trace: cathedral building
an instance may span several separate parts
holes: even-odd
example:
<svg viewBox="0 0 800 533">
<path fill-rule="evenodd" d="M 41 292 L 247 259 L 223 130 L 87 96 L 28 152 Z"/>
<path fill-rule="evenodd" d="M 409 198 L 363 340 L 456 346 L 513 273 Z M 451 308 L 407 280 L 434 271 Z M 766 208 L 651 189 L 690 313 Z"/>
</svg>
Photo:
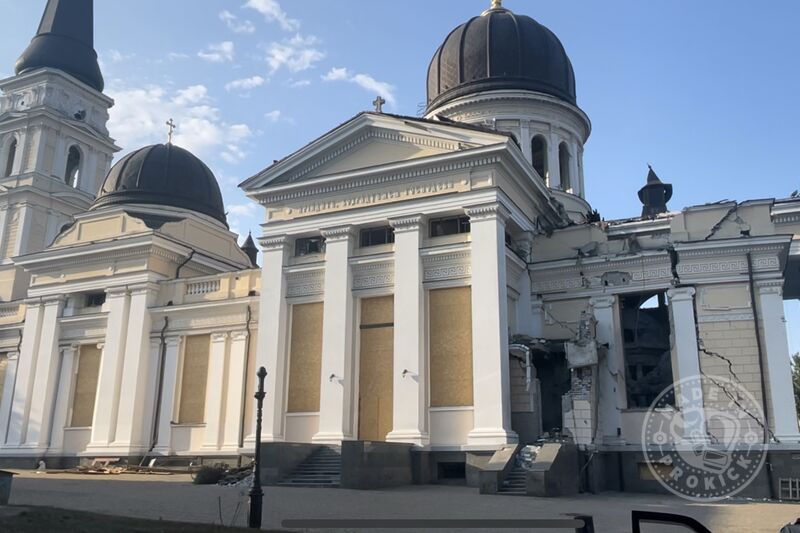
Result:
<svg viewBox="0 0 800 533">
<path fill-rule="evenodd" d="M 585 196 L 584 147 L 592 131 L 589 117 L 579 108 L 573 67 L 558 37 L 533 19 L 504 8 L 500 2 L 450 32 L 433 56 L 427 71 L 427 108 L 422 118 L 383 113 L 380 102 L 241 183 L 241 189 L 264 209 L 260 267 L 252 238 L 241 249 L 227 225 L 221 194 L 212 171 L 194 155 L 171 143 L 136 149 L 110 165 L 118 149 L 106 127 L 110 106 L 92 43 L 92 0 L 49 0 L 39 31 L 16 65 L 16 76 L 0 81 L 0 377 L 0 464 L 68 464 L 97 457 L 227 460 L 253 455 L 255 372 L 261 365 L 267 370 L 262 439 L 282 476 L 321 448 L 342 456 L 342 468 L 351 470 L 348 446 L 409 455 L 414 480 L 433 481 L 486 469 L 496 452 L 543 440 L 574 443 L 580 450 L 632 465 L 622 471 L 648 486 L 640 470 L 645 412 L 663 389 L 690 376 L 721 375 L 733 379 L 757 399 L 764 414 L 752 427 L 777 450 L 800 450 L 782 300 L 800 297 L 800 199 L 726 202 L 668 210 L 672 189 L 651 170 L 639 194 L 641 215 L 618 221 L 601 221 Z M 721 438 L 725 430 L 710 414 L 722 401 L 711 389 L 688 382 L 663 414 L 696 411 L 678 439 Z"/>
</svg>

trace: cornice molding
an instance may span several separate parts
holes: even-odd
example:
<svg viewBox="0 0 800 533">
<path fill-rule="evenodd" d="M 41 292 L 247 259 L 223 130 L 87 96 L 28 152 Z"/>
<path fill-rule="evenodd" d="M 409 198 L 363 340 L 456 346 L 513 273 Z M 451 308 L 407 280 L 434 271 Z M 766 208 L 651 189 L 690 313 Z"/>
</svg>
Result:
<svg viewBox="0 0 800 533">
<path fill-rule="evenodd" d="M 499 203 L 491 203 L 475 206 L 466 207 L 465 211 L 471 222 L 478 222 L 488 220 L 496 220 L 504 224 L 511 216 L 511 211 Z"/>
</svg>

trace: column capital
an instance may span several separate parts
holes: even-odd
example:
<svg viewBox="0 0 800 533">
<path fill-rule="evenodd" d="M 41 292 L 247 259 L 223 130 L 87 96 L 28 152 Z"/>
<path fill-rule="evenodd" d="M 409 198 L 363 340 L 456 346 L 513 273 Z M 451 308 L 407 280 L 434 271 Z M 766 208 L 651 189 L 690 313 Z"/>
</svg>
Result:
<svg viewBox="0 0 800 533">
<path fill-rule="evenodd" d="M 72 343 L 68 344 L 62 345 L 59 346 L 59 350 L 66 355 L 66 354 L 70 352 L 71 352 L 73 356 L 74 354 L 80 347 L 81 346 L 77 343 Z"/>
<path fill-rule="evenodd" d="M 103 342 L 96 344 L 97 349 L 102 350 L 100 351 L 104 350 L 105 346 L 105 343 Z"/>
<path fill-rule="evenodd" d="M 170 347 L 176 347 L 180 346 L 181 343 L 183 338 L 182 336 L 169 336 L 171 337 L 166 337 L 165 341 L 167 346 Z"/>
<path fill-rule="evenodd" d="M 258 240 L 262 248 L 262 251 L 269 251 L 284 250 L 288 247 L 289 243 L 289 239 L 287 235 L 279 235 L 277 236 L 265 237 Z"/>
<path fill-rule="evenodd" d="M 214 343 L 225 343 L 228 337 L 228 333 L 226 332 L 215 332 L 211 334 L 211 342 Z"/>
<path fill-rule="evenodd" d="M 355 229 L 351 226 L 341 226 L 321 229 L 321 233 L 328 243 L 332 242 L 345 241 L 355 237 Z"/>
<path fill-rule="evenodd" d="M 65 296 L 60 294 L 58 295 L 54 295 L 44 296 L 42 299 L 42 303 L 46 306 L 50 306 L 63 304 L 65 301 Z"/>
<path fill-rule="evenodd" d="M 126 296 L 130 293 L 127 286 L 118 286 L 116 287 L 110 287 L 105 289 L 105 292 L 108 298 L 113 298 Z"/>
<path fill-rule="evenodd" d="M 153 338 L 150 338 L 150 351 L 154 351 L 160 348 L 161 346 L 161 339 L 157 337 Z"/>
<path fill-rule="evenodd" d="M 6 355 L 7 359 L 10 361 L 14 360 L 18 360 L 20 353 L 21 352 L 15 351 L 13 352 L 8 352 Z"/>
<path fill-rule="evenodd" d="M 23 300 L 23 304 L 28 308 L 34 307 L 38 306 L 42 304 L 42 298 L 36 297 L 32 297 L 34 298 L 27 298 Z"/>
<path fill-rule="evenodd" d="M 396 233 L 398 232 L 419 231 L 425 222 L 425 217 L 421 214 L 417 214 L 415 215 L 411 215 L 393 218 L 389 218 L 389 223 Z"/>
<path fill-rule="evenodd" d="M 694 287 L 676 287 L 668 290 L 667 295 L 671 303 L 672 302 L 690 301 L 694 298 L 696 291 Z"/>
<path fill-rule="evenodd" d="M 590 298 L 590 304 L 595 310 L 599 309 L 603 309 L 612 308 L 616 300 L 616 296 L 612 295 L 604 295 L 602 296 L 596 296 Z"/>
<path fill-rule="evenodd" d="M 781 297 L 783 296 L 783 291 L 784 281 L 781 279 L 773 279 L 769 280 L 763 280 L 755 282 L 757 287 L 759 295 L 777 295 Z"/>
<path fill-rule="evenodd" d="M 230 333 L 231 340 L 234 342 L 239 341 L 245 341 L 249 338 L 249 334 L 246 330 L 243 330 L 239 331 L 234 331 Z"/>
<path fill-rule="evenodd" d="M 496 220 L 504 224 L 512 215 L 508 209 L 498 202 L 493 202 L 495 203 L 484 204 L 465 208 L 465 212 L 469 217 L 471 222 L 486 220 Z"/>
<path fill-rule="evenodd" d="M 128 290 L 132 296 L 134 295 L 145 294 L 157 291 L 159 287 L 157 283 L 151 282 L 144 282 L 144 283 L 128 286 Z"/>
</svg>

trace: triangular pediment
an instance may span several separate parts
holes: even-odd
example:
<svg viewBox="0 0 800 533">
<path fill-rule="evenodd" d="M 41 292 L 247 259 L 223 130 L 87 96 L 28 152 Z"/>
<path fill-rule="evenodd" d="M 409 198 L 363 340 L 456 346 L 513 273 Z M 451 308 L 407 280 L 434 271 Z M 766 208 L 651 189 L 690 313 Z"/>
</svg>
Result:
<svg viewBox="0 0 800 533">
<path fill-rule="evenodd" d="M 502 134 L 450 123 L 371 113 L 363 113 L 335 129 L 241 184 L 242 189 L 249 192 L 271 186 L 281 185 L 348 173 L 395 163 L 430 157 L 505 142 L 508 138 Z"/>
</svg>

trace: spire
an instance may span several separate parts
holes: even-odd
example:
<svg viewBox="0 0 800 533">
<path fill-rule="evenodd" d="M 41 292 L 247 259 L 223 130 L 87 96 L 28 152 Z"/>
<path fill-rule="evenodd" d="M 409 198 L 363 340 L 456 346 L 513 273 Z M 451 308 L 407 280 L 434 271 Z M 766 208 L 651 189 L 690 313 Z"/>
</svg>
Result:
<svg viewBox="0 0 800 533">
<path fill-rule="evenodd" d="M 655 218 L 658 214 L 668 212 L 667 204 L 671 198 L 673 193 L 673 188 L 671 184 L 666 184 L 661 181 L 651 165 L 648 164 L 647 184 L 639 190 L 638 194 L 639 198 L 643 205 L 642 218 Z"/>
<path fill-rule="evenodd" d="M 103 90 L 104 82 L 93 45 L 93 0 L 48 0 L 45 10 L 36 35 L 16 63 L 15 71 L 18 75 L 41 68 L 52 68 L 61 70 L 99 91 Z"/>
<path fill-rule="evenodd" d="M 249 232 L 246 240 L 240 248 L 249 258 L 253 267 L 256 268 L 258 267 L 257 258 L 259 251 L 253 240 L 251 232 Z"/>
</svg>

